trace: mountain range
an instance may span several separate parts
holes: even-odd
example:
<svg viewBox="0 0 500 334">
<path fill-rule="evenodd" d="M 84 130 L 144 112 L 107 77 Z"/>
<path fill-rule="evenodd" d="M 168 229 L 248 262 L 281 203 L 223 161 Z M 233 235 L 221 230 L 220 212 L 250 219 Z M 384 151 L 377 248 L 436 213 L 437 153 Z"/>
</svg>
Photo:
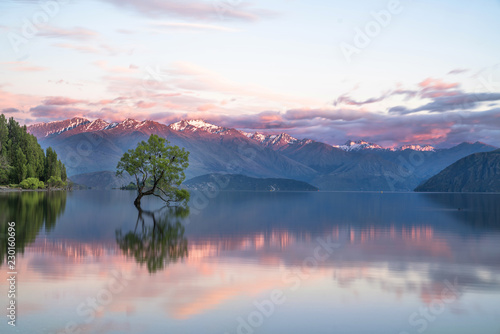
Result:
<svg viewBox="0 0 500 334">
<path fill-rule="evenodd" d="M 64 162 L 70 177 L 77 178 L 84 183 L 89 174 L 93 180 L 100 179 L 95 172 L 114 171 L 123 153 L 151 135 L 156 134 L 166 138 L 173 144 L 187 149 L 190 153 L 190 165 L 186 172 L 187 179 L 213 173 L 239 174 L 259 178 L 288 178 L 307 182 L 323 190 L 383 190 L 410 191 L 424 181 L 458 160 L 473 153 L 493 151 L 496 147 L 481 143 L 464 143 L 448 149 L 440 149 L 429 146 L 412 145 L 395 148 L 386 148 L 363 141 L 349 141 L 344 145 L 335 146 L 308 139 L 297 139 L 285 133 L 268 135 L 260 133 L 250 133 L 208 123 L 202 120 L 184 120 L 168 125 L 149 120 L 141 121 L 130 119 L 112 123 L 99 119 L 92 121 L 84 118 L 76 117 L 68 120 L 34 124 L 28 127 L 28 131 L 37 137 L 42 147 L 53 147 Z"/>
</svg>

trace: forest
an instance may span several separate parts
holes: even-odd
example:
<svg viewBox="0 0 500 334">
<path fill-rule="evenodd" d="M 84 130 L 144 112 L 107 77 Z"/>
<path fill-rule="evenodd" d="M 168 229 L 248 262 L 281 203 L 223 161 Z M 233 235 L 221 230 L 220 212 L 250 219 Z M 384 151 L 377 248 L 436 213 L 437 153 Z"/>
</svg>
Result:
<svg viewBox="0 0 500 334">
<path fill-rule="evenodd" d="M 64 186 L 67 178 L 65 165 L 58 159 L 56 151 L 49 147 L 45 153 L 37 141 L 36 137 L 28 133 L 26 126 L 20 126 L 18 122 L 12 117 L 8 119 L 2 114 L 0 114 L 0 185 L 19 185 L 23 188 L 29 188 L 34 189 L 54 186 L 59 187 Z"/>
</svg>

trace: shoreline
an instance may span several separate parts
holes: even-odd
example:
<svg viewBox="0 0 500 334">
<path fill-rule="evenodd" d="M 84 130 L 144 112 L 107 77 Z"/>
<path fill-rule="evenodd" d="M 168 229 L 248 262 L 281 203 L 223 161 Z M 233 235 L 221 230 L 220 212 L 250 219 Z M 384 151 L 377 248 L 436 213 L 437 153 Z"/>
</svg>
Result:
<svg viewBox="0 0 500 334">
<path fill-rule="evenodd" d="M 0 192 L 41 192 L 60 191 L 66 191 L 69 189 L 61 188 L 55 188 L 47 189 L 49 188 L 41 189 L 23 189 L 19 187 L 20 188 L 13 188 L 5 186 L 0 186 Z"/>
</svg>

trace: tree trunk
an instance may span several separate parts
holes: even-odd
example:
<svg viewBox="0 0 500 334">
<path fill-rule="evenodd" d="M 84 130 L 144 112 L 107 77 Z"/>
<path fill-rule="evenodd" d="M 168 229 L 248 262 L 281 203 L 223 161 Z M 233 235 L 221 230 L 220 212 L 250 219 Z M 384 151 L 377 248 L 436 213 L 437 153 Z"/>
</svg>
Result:
<svg viewBox="0 0 500 334">
<path fill-rule="evenodd" d="M 144 195 L 142 194 L 144 193 L 139 193 L 137 197 L 134 201 L 134 205 L 140 210 L 141 200 Z"/>
</svg>

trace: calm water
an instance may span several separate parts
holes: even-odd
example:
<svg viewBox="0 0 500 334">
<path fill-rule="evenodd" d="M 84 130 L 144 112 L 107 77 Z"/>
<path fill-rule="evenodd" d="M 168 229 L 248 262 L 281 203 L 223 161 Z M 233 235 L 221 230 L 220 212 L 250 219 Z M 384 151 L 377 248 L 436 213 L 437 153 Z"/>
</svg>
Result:
<svg viewBox="0 0 500 334">
<path fill-rule="evenodd" d="M 0 193 L 0 226 L 5 234 L 7 221 L 16 220 L 18 255 L 17 263 L 18 319 L 16 328 L 9 327 L 3 310 L 0 333 L 330 333 L 491 333 L 500 334 L 500 195 L 454 194 L 330 193 L 266 193 L 234 192 L 220 193 L 208 202 L 196 197 L 189 213 L 182 210 L 157 210 L 161 204 L 150 198 L 144 203 L 147 211 L 140 214 L 132 204 L 134 193 L 125 191 L 77 191 L 70 193 Z M 8 269 L 5 263 L 5 238 L 2 238 L 0 273 L 6 278 Z M 0 280 L 0 299 L 6 307 L 7 293 L 6 279 Z"/>
</svg>

